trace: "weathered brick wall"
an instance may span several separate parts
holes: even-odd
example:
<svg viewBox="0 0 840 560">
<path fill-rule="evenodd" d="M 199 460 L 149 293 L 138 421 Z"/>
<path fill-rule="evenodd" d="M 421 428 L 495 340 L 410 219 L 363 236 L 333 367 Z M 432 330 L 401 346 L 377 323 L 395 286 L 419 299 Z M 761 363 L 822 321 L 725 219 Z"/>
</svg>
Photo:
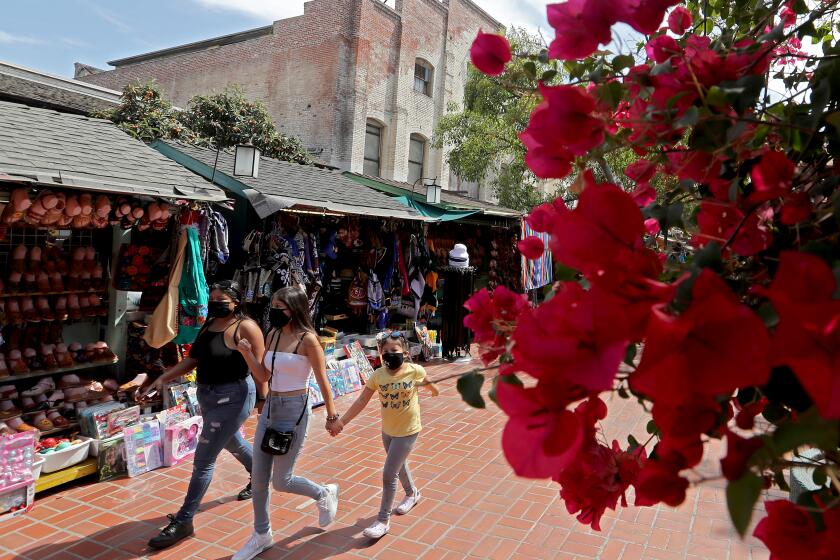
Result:
<svg viewBox="0 0 840 560">
<path fill-rule="evenodd" d="M 274 22 L 272 34 L 231 44 L 157 57 L 78 79 L 116 89 L 136 79 L 158 81 L 175 105 L 185 106 L 189 98 L 236 84 L 242 85 L 248 97 L 263 101 L 282 132 L 297 136 L 322 159 L 344 169 L 362 171 L 366 123 L 370 118 L 383 126 L 381 176 L 404 181 L 407 177 L 409 136 L 414 133 L 431 140 L 437 122 L 449 103 L 462 101 L 469 46 L 478 28 L 493 29 L 497 24 L 467 0 L 397 0 L 393 9 L 376 0 L 313 0 L 305 4 L 305 15 Z M 415 58 L 421 57 L 434 67 L 432 97 L 413 91 Z M 425 176 L 438 176 L 441 184 L 447 187 L 450 175 L 443 152 L 430 149 L 427 154 Z"/>
</svg>

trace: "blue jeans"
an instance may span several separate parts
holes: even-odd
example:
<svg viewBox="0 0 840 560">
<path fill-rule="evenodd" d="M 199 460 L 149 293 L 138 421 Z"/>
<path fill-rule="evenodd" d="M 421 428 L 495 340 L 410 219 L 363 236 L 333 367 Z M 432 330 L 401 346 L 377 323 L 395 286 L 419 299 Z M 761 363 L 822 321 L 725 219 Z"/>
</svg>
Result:
<svg viewBox="0 0 840 560">
<path fill-rule="evenodd" d="M 256 389 L 253 379 L 249 376 L 244 380 L 214 385 L 198 385 L 197 396 L 203 419 L 203 425 L 193 462 L 193 470 L 185 500 L 176 517 L 179 522 L 190 521 L 196 513 L 212 479 L 216 460 L 223 449 L 227 449 L 250 473 L 252 469 L 253 455 L 252 448 L 242 436 L 239 430 L 249 416 L 255 405 L 256 399 Z"/>
<path fill-rule="evenodd" d="M 269 480 L 273 478 L 273 486 L 278 491 L 301 495 L 317 500 L 325 494 L 326 488 L 305 478 L 292 475 L 296 460 L 303 446 L 308 429 L 311 412 L 306 395 L 285 397 L 276 396 L 270 397 L 263 409 L 256 430 L 253 457 L 252 485 L 254 516 L 254 525 L 256 533 L 265 534 L 270 530 L 270 520 L 269 516 L 270 498 Z M 295 436 L 289 451 L 283 455 L 274 455 L 263 452 L 260 448 L 267 424 L 276 431 L 295 431 Z M 300 424 L 294 425 L 300 417 Z M 270 410 L 270 420 L 266 419 Z"/>
</svg>

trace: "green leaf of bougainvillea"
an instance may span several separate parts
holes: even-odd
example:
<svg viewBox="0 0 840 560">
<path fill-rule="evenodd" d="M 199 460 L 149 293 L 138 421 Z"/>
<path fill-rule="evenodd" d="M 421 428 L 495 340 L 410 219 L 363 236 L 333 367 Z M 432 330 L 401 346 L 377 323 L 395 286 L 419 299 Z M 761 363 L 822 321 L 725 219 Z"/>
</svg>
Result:
<svg viewBox="0 0 840 560">
<path fill-rule="evenodd" d="M 726 490 L 727 504 L 732 522 L 739 534 L 743 537 L 750 523 L 752 517 L 753 509 L 762 489 L 763 482 L 761 477 L 756 475 L 751 472 L 747 472 L 739 479 L 729 483 Z"/>
</svg>

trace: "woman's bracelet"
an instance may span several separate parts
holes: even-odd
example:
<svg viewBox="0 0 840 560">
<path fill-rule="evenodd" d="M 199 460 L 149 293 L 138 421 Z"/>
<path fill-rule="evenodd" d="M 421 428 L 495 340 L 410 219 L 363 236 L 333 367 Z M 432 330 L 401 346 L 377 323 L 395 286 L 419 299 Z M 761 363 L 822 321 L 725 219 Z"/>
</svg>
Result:
<svg viewBox="0 0 840 560">
<path fill-rule="evenodd" d="M 329 415 L 326 417 L 326 421 L 329 422 L 333 422 L 339 419 L 341 417 L 337 414 L 333 415 Z"/>
</svg>

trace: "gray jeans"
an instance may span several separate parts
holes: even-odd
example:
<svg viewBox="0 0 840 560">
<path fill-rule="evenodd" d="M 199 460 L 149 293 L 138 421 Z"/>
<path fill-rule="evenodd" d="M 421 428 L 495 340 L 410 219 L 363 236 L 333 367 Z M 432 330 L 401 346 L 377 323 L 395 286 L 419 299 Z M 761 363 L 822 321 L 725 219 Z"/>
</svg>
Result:
<svg viewBox="0 0 840 560">
<path fill-rule="evenodd" d="M 382 432 L 382 440 L 387 454 L 383 470 L 383 491 L 378 519 L 383 522 L 389 521 L 396 493 L 398 477 L 407 495 L 412 495 L 417 491 L 408 466 L 407 459 L 418 437 L 419 433 L 403 437 L 393 437 Z"/>
<path fill-rule="evenodd" d="M 216 460 L 223 449 L 227 449 L 250 473 L 252 469 L 252 448 L 242 436 L 239 430 L 254 408 L 256 400 L 256 389 L 252 378 L 249 375 L 246 379 L 229 383 L 213 385 L 198 385 L 197 396 L 203 419 L 203 425 L 193 462 L 193 469 L 185 501 L 176 516 L 177 521 L 188 521 L 193 518 L 212 479 Z"/>
<path fill-rule="evenodd" d="M 286 397 L 273 396 L 266 402 L 258 422 L 255 437 L 252 482 L 254 518 L 254 528 L 257 533 L 264 534 L 270 530 L 270 519 L 269 515 L 270 499 L 269 481 L 273 480 L 274 490 L 306 496 L 315 500 L 320 499 L 326 492 L 326 488 L 305 478 L 293 475 L 294 465 L 306 439 L 311 412 L 306 395 Z M 295 431 L 295 438 L 288 452 L 283 455 L 274 455 L 263 452 L 260 447 L 266 428 L 269 424 L 272 429 L 279 431 Z M 299 425 L 294 426 L 304 412 Z M 270 410 L 270 420 L 266 419 Z"/>
</svg>

